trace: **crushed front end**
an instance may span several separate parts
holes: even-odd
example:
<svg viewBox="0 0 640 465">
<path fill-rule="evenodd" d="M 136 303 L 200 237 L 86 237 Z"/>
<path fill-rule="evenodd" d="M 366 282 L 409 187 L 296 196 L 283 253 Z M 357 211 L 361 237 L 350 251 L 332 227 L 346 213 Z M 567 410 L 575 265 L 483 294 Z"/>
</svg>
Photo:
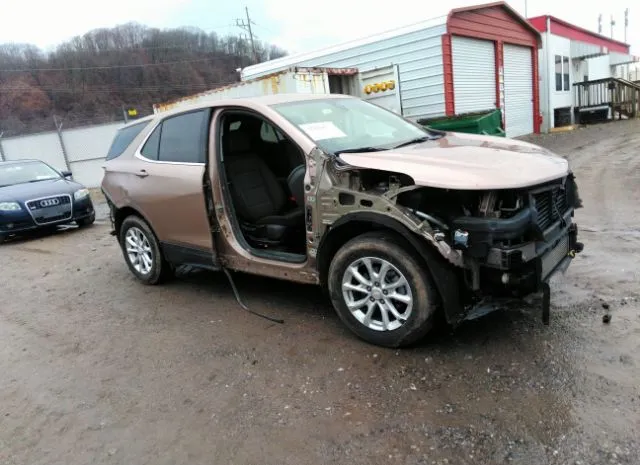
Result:
<svg viewBox="0 0 640 465">
<path fill-rule="evenodd" d="M 549 305 L 549 280 L 555 273 L 566 270 L 574 256 L 584 248 L 577 238 L 578 227 L 573 221 L 575 209 L 581 206 L 574 175 L 570 174 L 554 181 L 526 188 L 509 190 L 477 191 L 461 191 L 421 188 L 405 192 L 398 196 L 398 203 L 406 207 L 415 215 L 430 223 L 436 241 L 445 242 L 461 254 L 464 264 L 461 273 L 467 295 L 466 317 L 490 307 L 497 308 L 497 303 L 525 297 L 539 292 L 543 293 L 543 319 L 548 323 Z"/>
</svg>

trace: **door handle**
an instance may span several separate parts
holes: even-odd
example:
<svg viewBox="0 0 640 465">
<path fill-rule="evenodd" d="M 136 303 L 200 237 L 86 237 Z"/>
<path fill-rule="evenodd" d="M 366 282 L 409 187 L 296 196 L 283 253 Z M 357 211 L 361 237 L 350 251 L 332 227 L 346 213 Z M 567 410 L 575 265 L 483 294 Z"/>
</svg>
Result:
<svg viewBox="0 0 640 465">
<path fill-rule="evenodd" d="M 148 173 L 143 168 L 136 173 L 136 176 L 143 178 L 148 176 Z"/>
</svg>

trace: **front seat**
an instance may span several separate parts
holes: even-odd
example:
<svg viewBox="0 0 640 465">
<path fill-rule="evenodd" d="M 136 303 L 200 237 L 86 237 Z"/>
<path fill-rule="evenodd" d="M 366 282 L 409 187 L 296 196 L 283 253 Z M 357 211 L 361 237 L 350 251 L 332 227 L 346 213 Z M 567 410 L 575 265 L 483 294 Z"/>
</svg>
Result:
<svg viewBox="0 0 640 465">
<path fill-rule="evenodd" d="M 248 136 L 241 131 L 231 131 L 227 136 L 226 146 L 227 150 L 224 160 L 230 192 L 235 209 L 244 234 L 254 241 L 262 245 L 278 245 L 296 237 L 296 233 L 301 234 L 304 228 L 304 216 L 302 207 L 294 207 L 290 206 L 287 195 L 275 176 L 260 157 L 252 151 Z"/>
</svg>

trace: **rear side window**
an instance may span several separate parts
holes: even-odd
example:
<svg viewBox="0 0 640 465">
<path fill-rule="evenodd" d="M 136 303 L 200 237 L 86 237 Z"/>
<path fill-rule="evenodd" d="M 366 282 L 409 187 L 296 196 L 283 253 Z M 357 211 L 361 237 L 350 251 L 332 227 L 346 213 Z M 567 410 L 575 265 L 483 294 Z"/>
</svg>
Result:
<svg viewBox="0 0 640 465">
<path fill-rule="evenodd" d="M 159 155 L 158 160 L 161 161 L 191 163 L 205 162 L 206 127 L 207 117 L 209 113 L 207 109 L 174 117 L 163 121 L 160 142 Z"/>
<path fill-rule="evenodd" d="M 121 155 L 136 137 L 150 122 L 146 121 L 123 128 L 118 130 L 107 154 L 106 160 L 111 160 Z"/>
<path fill-rule="evenodd" d="M 156 127 L 145 143 L 140 153 L 146 158 L 153 160 L 157 160 L 158 156 L 162 124 Z"/>
<path fill-rule="evenodd" d="M 206 147 L 210 110 L 206 109 L 167 118 L 156 128 L 147 140 L 141 151 L 142 155 L 146 158 L 163 162 L 192 163 L 204 163 L 206 159 Z"/>
</svg>

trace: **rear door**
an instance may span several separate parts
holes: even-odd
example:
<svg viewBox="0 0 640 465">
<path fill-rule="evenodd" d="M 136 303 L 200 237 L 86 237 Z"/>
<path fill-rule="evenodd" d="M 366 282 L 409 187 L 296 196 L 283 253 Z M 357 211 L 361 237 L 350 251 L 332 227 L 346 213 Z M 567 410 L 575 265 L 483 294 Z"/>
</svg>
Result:
<svg viewBox="0 0 640 465">
<path fill-rule="evenodd" d="M 398 65 L 391 65 L 359 73 L 361 93 L 362 98 L 398 114 L 402 116 L 402 110 L 400 89 L 399 70 Z"/>
<path fill-rule="evenodd" d="M 159 239 L 168 258 L 187 263 L 211 264 L 214 247 L 205 201 L 203 183 L 206 165 L 210 118 L 210 109 L 203 109 L 170 116 L 162 120 L 151 132 L 135 155 L 137 159 L 137 170 L 135 174 L 138 180 L 129 186 L 131 198 L 135 199 L 137 206 L 148 220 Z"/>
</svg>

